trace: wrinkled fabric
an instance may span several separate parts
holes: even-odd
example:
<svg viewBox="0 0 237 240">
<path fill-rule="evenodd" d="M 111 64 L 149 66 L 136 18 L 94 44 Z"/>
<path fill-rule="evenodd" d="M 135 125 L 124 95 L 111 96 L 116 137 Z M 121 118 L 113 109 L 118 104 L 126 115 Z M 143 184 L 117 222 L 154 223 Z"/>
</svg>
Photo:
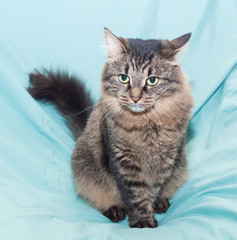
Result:
<svg viewBox="0 0 237 240">
<path fill-rule="evenodd" d="M 155 239 L 237 239 L 237 97 L 237 2 L 233 0 L 223 1 L 219 0 L 195 1 L 184 0 L 176 1 L 169 0 L 117 1 L 102 0 L 98 1 L 57 1 L 21 0 L 0 1 L 0 159 L 0 239 L 12 240 L 73 239 L 87 240 L 92 239 L 124 240 Z M 193 117 L 190 123 L 186 149 L 189 169 L 189 180 L 179 190 L 171 201 L 171 206 L 167 213 L 155 215 L 160 227 L 153 229 L 129 229 L 127 219 L 119 223 L 113 223 L 75 194 L 69 159 L 76 144 L 64 120 L 52 105 L 37 102 L 27 93 L 28 75 L 35 68 L 62 68 L 79 75 L 90 90 L 95 102 L 100 98 L 100 76 L 106 56 L 101 45 L 105 45 L 103 30 L 105 26 L 117 35 L 130 38 L 154 39 L 158 38 L 173 39 L 185 33 L 193 32 L 188 48 L 180 59 L 183 68 L 191 82 L 195 105 L 192 111 Z"/>
</svg>

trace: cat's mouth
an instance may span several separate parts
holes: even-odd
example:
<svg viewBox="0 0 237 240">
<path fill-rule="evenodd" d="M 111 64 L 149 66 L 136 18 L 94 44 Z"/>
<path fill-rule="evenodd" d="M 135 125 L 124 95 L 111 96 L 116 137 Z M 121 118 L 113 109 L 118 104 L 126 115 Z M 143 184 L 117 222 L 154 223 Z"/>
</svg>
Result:
<svg viewBox="0 0 237 240">
<path fill-rule="evenodd" d="M 146 110 L 148 108 L 142 104 L 134 103 L 135 104 L 131 103 L 126 106 L 132 111 L 135 112 L 142 112 Z"/>
</svg>

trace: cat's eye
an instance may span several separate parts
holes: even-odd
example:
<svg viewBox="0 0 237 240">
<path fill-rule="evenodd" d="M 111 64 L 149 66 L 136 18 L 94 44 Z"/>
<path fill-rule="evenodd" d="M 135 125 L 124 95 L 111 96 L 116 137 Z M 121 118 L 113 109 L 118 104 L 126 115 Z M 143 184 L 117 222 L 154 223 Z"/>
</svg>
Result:
<svg viewBox="0 0 237 240">
<path fill-rule="evenodd" d="M 151 77 L 147 79 L 146 82 L 148 85 L 153 86 L 157 84 L 159 80 L 159 78 L 157 77 Z"/>
<path fill-rule="evenodd" d="M 130 80 L 130 79 L 127 75 L 123 74 L 120 74 L 119 77 L 119 81 L 125 84 L 126 82 L 127 84 Z"/>
</svg>

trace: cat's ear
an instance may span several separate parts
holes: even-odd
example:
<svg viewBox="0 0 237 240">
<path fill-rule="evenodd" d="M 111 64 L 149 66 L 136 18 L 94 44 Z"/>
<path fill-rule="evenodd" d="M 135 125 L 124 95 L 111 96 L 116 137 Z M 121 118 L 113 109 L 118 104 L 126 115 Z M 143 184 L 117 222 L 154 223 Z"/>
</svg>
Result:
<svg viewBox="0 0 237 240">
<path fill-rule="evenodd" d="M 104 32 L 105 38 L 108 50 L 108 58 L 116 58 L 120 56 L 128 51 L 128 49 L 126 48 L 124 43 L 122 43 L 121 39 L 117 38 L 111 31 L 106 28 L 105 27 Z"/>
<path fill-rule="evenodd" d="M 163 56 L 171 58 L 175 56 L 175 55 L 186 47 L 191 37 L 191 33 L 187 33 L 179 37 L 174 39 L 175 40 L 169 41 L 167 40 L 163 41 L 163 50 L 162 48 L 161 52 Z"/>
</svg>

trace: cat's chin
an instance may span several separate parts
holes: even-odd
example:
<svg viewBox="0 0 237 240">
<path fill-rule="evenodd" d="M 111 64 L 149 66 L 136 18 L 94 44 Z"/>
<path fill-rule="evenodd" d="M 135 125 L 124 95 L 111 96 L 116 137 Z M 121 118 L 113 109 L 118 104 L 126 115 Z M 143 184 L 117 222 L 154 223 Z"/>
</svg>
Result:
<svg viewBox="0 0 237 240">
<path fill-rule="evenodd" d="M 146 109 L 147 108 L 143 105 L 139 104 L 130 104 L 126 106 L 129 107 L 127 108 L 133 112 L 137 112 L 136 113 L 140 112 L 144 112 Z"/>
</svg>

